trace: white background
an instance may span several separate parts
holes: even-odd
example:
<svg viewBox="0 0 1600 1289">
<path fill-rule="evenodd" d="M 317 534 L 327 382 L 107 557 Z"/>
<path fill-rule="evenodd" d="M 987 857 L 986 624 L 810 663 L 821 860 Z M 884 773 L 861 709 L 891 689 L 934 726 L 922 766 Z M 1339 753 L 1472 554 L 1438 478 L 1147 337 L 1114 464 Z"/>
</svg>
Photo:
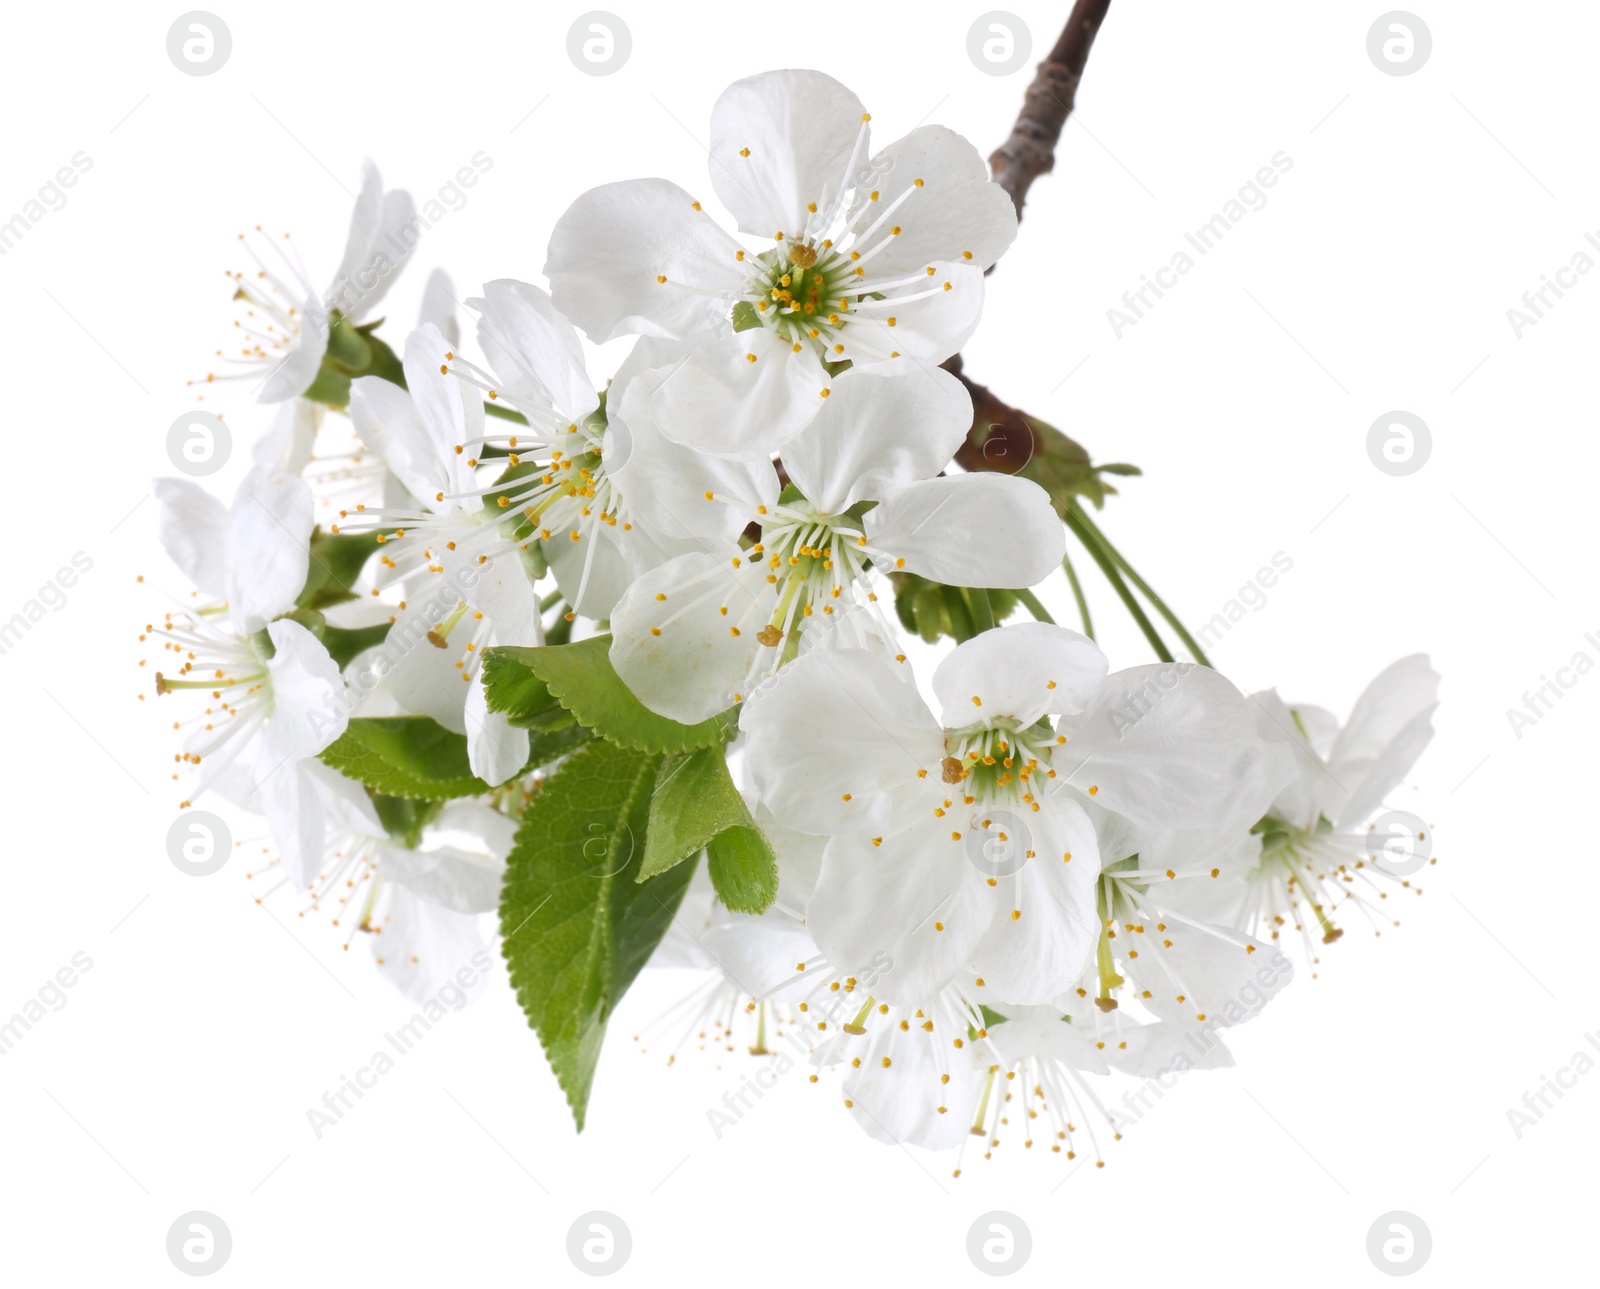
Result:
<svg viewBox="0 0 1600 1289">
<path fill-rule="evenodd" d="M 235 1250 L 216 1283 L 578 1282 L 563 1246 L 574 1217 L 595 1208 L 621 1215 L 635 1244 L 623 1277 L 768 1284 L 978 1282 L 963 1243 L 977 1214 L 1004 1208 L 1031 1226 L 1034 1255 L 1014 1283 L 1229 1284 L 1265 1274 L 1308 1285 L 1380 1283 L 1364 1244 L 1378 1214 L 1408 1209 L 1432 1228 L 1427 1282 L 1460 1285 L 1586 1273 L 1600 1072 L 1588 1076 L 1518 1141 L 1505 1114 L 1600 1029 L 1592 992 L 1594 676 L 1518 740 L 1504 714 L 1600 631 L 1592 574 L 1593 362 L 1600 275 L 1591 275 L 1518 340 L 1505 313 L 1600 230 L 1594 151 L 1600 11 L 1583 4 L 1415 3 L 1434 35 L 1431 61 L 1413 76 L 1382 75 L 1365 52 L 1381 3 L 1117 3 L 1099 39 L 1055 171 L 1035 185 L 1017 243 L 995 274 L 967 372 L 1112 459 L 1145 466 L 1100 517 L 1109 534 L 1193 625 L 1219 609 L 1279 550 L 1294 568 L 1212 655 L 1236 683 L 1345 711 L 1369 677 L 1400 654 L 1428 650 L 1445 677 L 1436 741 L 1395 801 L 1434 823 L 1440 862 L 1381 939 L 1353 931 L 1234 1043 L 1237 1069 L 1187 1078 L 1094 1169 L 1007 1142 L 991 1162 L 929 1158 L 867 1141 L 839 1107 L 837 1085 L 790 1076 L 719 1142 L 705 1117 L 747 1066 L 628 1040 L 692 985 L 676 975 L 645 979 L 615 1018 L 582 1138 L 504 981 L 438 1029 L 321 1141 L 305 1115 L 411 1011 L 324 920 L 298 919 L 287 890 L 258 907 L 239 860 L 206 880 L 177 873 L 163 843 L 176 806 L 169 710 L 154 703 L 136 634 L 182 586 L 155 546 L 148 478 L 166 472 L 165 433 L 227 329 L 235 234 L 254 223 L 293 232 L 318 278 L 336 265 L 363 155 L 422 200 L 481 149 L 494 168 L 426 238 L 389 308 L 397 347 L 435 263 L 465 291 L 494 276 L 539 279 L 548 229 L 574 195 L 599 182 L 659 173 L 709 197 L 702 143 L 712 100 L 728 81 L 776 65 L 819 67 L 858 91 L 886 142 L 931 114 L 988 151 L 1005 136 L 1030 74 L 982 75 L 965 53 L 978 5 L 865 2 L 829 7 L 614 4 L 633 32 L 632 60 L 614 76 L 581 75 L 565 52 L 577 6 L 221 4 L 234 52 L 217 75 L 179 75 L 164 49 L 177 4 L 13 8 L 0 52 L 4 220 L 81 149 L 94 167 L 0 262 L 9 516 L 0 619 L 16 611 L 78 550 L 94 562 L 67 602 L 0 659 L 8 738 L 0 1014 L 10 1015 L 80 949 L 95 965 L 0 1063 L 0 1267 L 8 1284 L 176 1284 L 164 1237 L 179 1213 L 205 1208 L 228 1222 Z M 1115 338 L 1105 314 L 1281 149 L 1294 169 L 1142 322 Z M 1389 409 L 1410 409 L 1432 427 L 1432 458 L 1410 478 L 1380 474 L 1364 449 L 1368 426 Z M 1114 666 L 1149 658 L 1102 583 L 1089 579 Z M 1066 6 L 1013 1 L 1043 54 Z M 221 400 L 241 442 L 266 423 L 261 410 Z M 225 498 L 247 462 L 243 448 L 214 484 Z"/>
</svg>

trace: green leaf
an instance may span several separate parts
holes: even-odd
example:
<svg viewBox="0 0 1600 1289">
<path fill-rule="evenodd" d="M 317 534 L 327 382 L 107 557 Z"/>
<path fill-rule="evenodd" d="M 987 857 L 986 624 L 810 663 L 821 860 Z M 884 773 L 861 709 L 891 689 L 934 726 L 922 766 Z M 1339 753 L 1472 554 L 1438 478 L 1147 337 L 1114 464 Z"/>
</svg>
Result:
<svg viewBox="0 0 1600 1289">
<path fill-rule="evenodd" d="M 755 824 L 728 771 L 724 749 L 719 746 L 665 759 L 652 789 L 647 838 L 639 881 L 668 870 L 707 847 L 713 884 L 724 905 L 735 911 L 757 913 L 764 911 L 777 895 L 776 856 Z"/>
<path fill-rule="evenodd" d="M 336 534 L 317 529 L 310 540 L 307 582 L 296 602 L 300 607 L 320 610 L 355 598 L 354 586 L 366 562 L 379 548 L 378 533 Z"/>
<path fill-rule="evenodd" d="M 454 733 L 425 715 L 351 719 L 344 734 L 320 754 L 325 763 L 384 795 L 406 798 L 443 799 L 486 793 L 490 786 L 471 773 L 465 736 Z"/>
<path fill-rule="evenodd" d="M 950 587 L 903 571 L 891 571 L 890 579 L 895 591 L 896 613 L 902 625 L 929 643 L 936 643 L 942 634 L 959 641 L 969 639 L 976 629 L 967 597 L 961 588 Z M 1017 592 L 991 588 L 986 594 L 995 622 L 1002 622 L 1014 612 L 1019 602 Z"/>
<path fill-rule="evenodd" d="M 324 762 L 381 794 L 397 798 L 440 800 L 486 793 L 491 787 L 471 772 L 466 738 L 423 716 L 351 719 L 344 734 L 320 755 Z M 522 772 L 545 765 L 590 740 L 590 733 L 571 724 L 565 729 L 530 732 L 530 757 Z"/>
<path fill-rule="evenodd" d="M 637 699 L 613 669 L 608 656 L 610 636 L 597 636 L 578 643 L 538 647 L 498 647 L 486 651 L 484 676 L 490 710 L 504 712 L 515 722 L 530 720 L 548 711 L 549 698 L 571 713 L 580 724 L 616 744 L 642 752 L 674 754 L 725 743 L 734 736 L 735 709 L 689 727 L 652 712 Z"/>
<path fill-rule="evenodd" d="M 362 628 L 340 628 L 325 624 L 316 634 L 338 666 L 343 669 L 358 655 L 367 649 L 382 644 L 388 636 L 390 624 L 385 622 Z"/>
<path fill-rule="evenodd" d="M 778 893 L 778 873 L 775 854 L 761 831 L 753 823 L 728 829 L 713 838 L 707 845 L 708 871 L 718 898 L 731 911 L 758 914 L 770 907 Z"/>
<path fill-rule="evenodd" d="M 664 934 L 686 890 L 695 865 L 686 863 L 643 883 L 635 881 L 645 848 L 651 796 L 661 758 L 596 739 L 585 746 L 548 780 L 524 814 L 508 862 L 500 909 L 503 950 L 517 996 L 567 1097 L 578 1131 L 583 1129 L 595 1069 L 610 1014 Z"/>
</svg>

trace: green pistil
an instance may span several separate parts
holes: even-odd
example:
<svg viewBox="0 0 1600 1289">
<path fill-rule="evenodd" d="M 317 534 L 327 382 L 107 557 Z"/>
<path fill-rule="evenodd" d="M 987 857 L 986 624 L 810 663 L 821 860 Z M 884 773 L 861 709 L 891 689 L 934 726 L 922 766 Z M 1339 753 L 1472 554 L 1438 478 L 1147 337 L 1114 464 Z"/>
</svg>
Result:
<svg viewBox="0 0 1600 1289">
<path fill-rule="evenodd" d="M 767 308 L 758 310 L 763 317 L 775 317 L 780 333 L 793 340 L 822 338 L 809 335 L 814 330 L 829 337 L 842 325 L 858 281 L 851 258 L 822 245 L 785 242 L 758 258 L 765 270 L 763 300 Z"/>
<path fill-rule="evenodd" d="M 988 1072 L 980 1102 L 977 1108 L 971 1130 L 973 1135 L 985 1135 L 985 1126 L 987 1115 L 987 1110 L 996 1081 L 998 1067 L 991 1067 Z"/>
<path fill-rule="evenodd" d="M 954 782 L 959 767 L 961 792 L 977 801 L 1016 804 L 1034 795 L 1038 780 L 1047 774 L 1051 754 L 1048 725 L 1040 724 L 1028 730 L 1017 730 L 1015 721 L 1002 717 L 989 727 L 973 726 L 946 732 L 946 782 Z"/>
<path fill-rule="evenodd" d="M 457 606 L 441 624 L 428 633 L 429 642 L 439 648 L 448 648 L 448 638 L 450 633 L 468 610 L 465 601 L 459 601 Z"/>
<path fill-rule="evenodd" d="M 842 1027 L 844 1032 L 854 1035 L 859 1035 L 865 1033 L 865 1027 L 864 1022 L 876 1002 L 870 994 L 866 1001 L 853 1019 Z"/>
<path fill-rule="evenodd" d="M 1315 860 L 1304 853 L 1301 847 L 1310 835 L 1304 830 L 1269 816 L 1263 819 L 1254 830 L 1262 836 L 1263 862 L 1276 861 L 1286 869 L 1291 885 L 1298 884 L 1302 897 L 1315 916 L 1324 944 L 1330 944 L 1341 938 L 1344 933 L 1327 915 L 1319 898 L 1321 885 L 1314 873 Z"/>
<path fill-rule="evenodd" d="M 1118 1004 L 1113 991 L 1124 983 L 1124 978 L 1116 972 L 1110 944 L 1110 933 L 1115 911 L 1114 904 L 1115 894 L 1112 884 L 1104 879 L 1099 883 L 1098 904 L 1100 916 L 1100 932 L 1096 953 L 1097 971 L 1100 983 L 1100 990 L 1095 1003 L 1104 1012 L 1115 1010 Z"/>
</svg>

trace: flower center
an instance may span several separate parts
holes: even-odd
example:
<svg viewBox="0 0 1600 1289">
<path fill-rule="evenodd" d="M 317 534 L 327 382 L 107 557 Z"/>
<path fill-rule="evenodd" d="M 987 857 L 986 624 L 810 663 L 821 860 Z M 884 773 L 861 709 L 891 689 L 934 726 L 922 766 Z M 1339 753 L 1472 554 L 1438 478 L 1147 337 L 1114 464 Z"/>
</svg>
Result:
<svg viewBox="0 0 1600 1289">
<path fill-rule="evenodd" d="M 778 588 L 778 599 L 769 623 L 758 635 L 763 645 L 778 646 L 803 618 L 812 616 L 819 603 L 825 616 L 834 614 L 834 601 L 864 577 L 868 559 L 864 547 L 865 536 L 849 515 L 821 515 L 810 503 L 800 500 L 769 509 L 761 506 L 762 540 L 750 550 L 751 559 L 761 559 L 767 567 L 767 581 Z"/>
<path fill-rule="evenodd" d="M 1034 811 L 1040 809 L 1032 789 L 1036 777 L 1052 778 L 1055 772 L 1049 768 L 1054 735 L 1046 722 L 1039 722 L 1023 730 L 1015 718 L 1001 716 L 986 723 L 945 731 L 946 756 L 943 762 L 943 782 L 962 785 L 965 803 L 986 806 L 1025 806 Z"/>
</svg>

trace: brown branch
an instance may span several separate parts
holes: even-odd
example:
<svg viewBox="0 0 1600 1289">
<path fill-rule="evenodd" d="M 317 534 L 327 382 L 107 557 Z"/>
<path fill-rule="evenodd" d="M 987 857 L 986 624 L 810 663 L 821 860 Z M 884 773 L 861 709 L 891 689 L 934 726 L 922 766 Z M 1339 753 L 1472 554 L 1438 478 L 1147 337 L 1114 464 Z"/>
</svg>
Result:
<svg viewBox="0 0 1600 1289">
<path fill-rule="evenodd" d="M 1052 170 L 1057 142 L 1074 104 L 1076 91 L 1097 33 L 1112 0 L 1076 0 L 1055 46 L 1037 71 L 1009 137 L 988 159 L 993 180 L 1009 194 L 1020 219 L 1028 190 L 1035 178 Z M 973 400 L 975 418 L 967 439 L 954 459 L 965 470 L 1016 473 L 1045 453 L 1036 422 L 963 374 L 960 353 L 941 364 L 963 382 Z M 1046 427 L 1057 442 L 1050 444 L 1069 466 L 1093 471 L 1087 452 L 1052 428 Z"/>
<path fill-rule="evenodd" d="M 957 450 L 954 460 L 963 470 L 1015 473 L 1034 457 L 1038 449 L 1037 437 L 1025 415 L 999 398 L 987 387 L 977 383 L 963 373 L 961 354 L 944 362 L 943 367 L 957 377 L 967 389 L 973 404 L 973 424 L 966 440 Z"/>
<path fill-rule="evenodd" d="M 1069 114 L 1096 35 L 1106 16 L 1111 0 L 1076 0 L 1062 33 L 1026 91 L 1024 104 L 1009 137 L 989 158 L 992 177 L 1011 197 L 1019 219 L 1030 187 L 1036 178 L 1052 171 L 1056 146 Z"/>
</svg>

